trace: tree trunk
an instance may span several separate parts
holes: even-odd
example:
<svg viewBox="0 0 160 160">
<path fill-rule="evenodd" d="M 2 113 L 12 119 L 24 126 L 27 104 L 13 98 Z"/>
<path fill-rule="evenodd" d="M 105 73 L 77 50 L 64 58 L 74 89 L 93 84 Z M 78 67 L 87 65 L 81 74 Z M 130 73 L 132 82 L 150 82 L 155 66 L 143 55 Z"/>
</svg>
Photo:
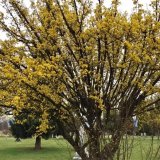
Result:
<svg viewBox="0 0 160 160">
<path fill-rule="evenodd" d="M 100 150 L 100 142 L 99 144 L 100 140 L 99 141 L 100 137 L 97 135 L 98 136 L 92 135 L 90 135 L 91 141 L 91 142 L 88 148 L 89 154 L 89 159 L 92 160 L 100 160 L 101 159 Z"/>
<path fill-rule="evenodd" d="M 42 137 L 38 136 L 36 138 L 35 146 L 35 150 L 40 150 L 41 148 L 41 138 Z"/>
</svg>

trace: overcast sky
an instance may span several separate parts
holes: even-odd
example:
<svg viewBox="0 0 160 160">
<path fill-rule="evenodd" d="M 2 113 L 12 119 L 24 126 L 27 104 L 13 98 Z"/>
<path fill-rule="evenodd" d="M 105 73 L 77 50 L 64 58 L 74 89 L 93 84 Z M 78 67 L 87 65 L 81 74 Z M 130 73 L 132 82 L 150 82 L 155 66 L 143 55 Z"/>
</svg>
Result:
<svg viewBox="0 0 160 160">
<path fill-rule="evenodd" d="M 121 0 L 121 6 L 118 8 L 122 11 L 127 11 L 129 13 L 133 12 L 132 11 L 133 5 L 132 0 Z M 149 5 L 152 0 L 140 0 L 138 1 L 144 5 L 144 8 L 147 8 L 145 9 L 149 8 Z M 112 0 L 104 0 L 105 4 L 107 4 L 108 7 L 111 3 L 109 2 Z"/>
<path fill-rule="evenodd" d="M 121 0 L 121 7 L 120 5 L 119 10 L 123 12 L 126 11 L 130 14 L 132 11 L 133 5 L 132 0 Z M 144 5 L 144 8 L 149 8 L 149 3 L 153 0 L 140 0 L 138 1 Z M 105 5 L 109 7 L 111 3 L 111 0 L 104 0 L 105 4 Z M 5 39 L 5 37 L 6 37 L 4 33 L 1 32 L 0 37 L 0 39 Z M 29 0 L 24 0 L 25 5 L 28 6 L 29 6 Z M 93 2 L 97 2 L 99 0 L 93 0 Z M 1 12 L 2 10 L 2 8 L 0 7 Z M 0 4 L 1 2 L 1 0 L 0 0 Z"/>
<path fill-rule="evenodd" d="M 132 9 L 133 5 L 132 0 L 121 0 L 121 6 L 118 8 L 123 11 L 127 11 L 129 13 L 133 12 L 132 11 Z M 148 7 L 148 6 L 150 2 L 151 1 L 153 0 L 139 0 L 139 2 L 143 4 L 145 8 Z M 108 6 L 110 6 L 111 2 L 111 0 L 104 0 L 105 4 Z M 26 0 L 24 1 L 27 6 L 29 5 L 27 3 L 30 1 L 28 0 Z M 93 0 L 93 2 L 98 2 L 98 0 Z"/>
</svg>

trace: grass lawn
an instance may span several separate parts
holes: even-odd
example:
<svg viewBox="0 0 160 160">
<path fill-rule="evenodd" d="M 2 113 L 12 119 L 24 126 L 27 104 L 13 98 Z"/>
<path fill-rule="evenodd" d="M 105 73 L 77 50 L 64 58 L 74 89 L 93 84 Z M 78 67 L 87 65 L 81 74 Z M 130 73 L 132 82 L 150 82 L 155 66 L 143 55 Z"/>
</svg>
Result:
<svg viewBox="0 0 160 160">
<path fill-rule="evenodd" d="M 153 138 L 148 136 L 142 136 L 144 137 L 138 136 L 129 136 L 125 137 L 125 135 L 122 141 L 121 140 L 120 151 L 117 151 L 117 155 L 116 153 L 114 160 L 160 160 L 160 140 L 156 137 Z"/>
<path fill-rule="evenodd" d="M 34 148 L 34 139 L 29 139 L 21 140 L 21 142 L 15 142 L 15 139 L 13 138 L 2 138 L 1 136 L 0 141 L 0 160 L 71 160 L 73 156 L 73 151 L 66 141 L 62 139 L 56 139 L 42 140 L 42 149 L 39 151 L 35 151 Z"/>
<path fill-rule="evenodd" d="M 131 160 L 160 160 L 160 140 L 156 139 L 158 138 L 156 137 L 155 136 L 153 140 L 151 137 L 135 137 L 133 145 L 132 153 L 131 156 Z"/>
<path fill-rule="evenodd" d="M 67 142 L 63 139 L 56 139 L 42 140 L 42 148 L 40 151 L 36 151 L 32 148 L 34 148 L 34 139 L 29 139 L 23 140 L 20 142 L 15 142 L 15 138 L 9 138 L 1 137 L 0 140 L 0 160 L 72 160 L 72 159 L 74 152 L 71 146 L 69 146 Z M 159 154 L 156 158 L 153 156 L 151 156 L 153 151 L 154 152 L 154 156 L 157 149 L 159 146 L 160 148 L 160 140 L 155 139 L 154 141 L 153 139 L 154 145 L 150 149 L 151 143 L 151 138 L 147 137 L 143 138 L 144 137 L 135 137 L 132 147 L 133 148 L 130 160 L 160 160 L 160 149 L 158 153 Z M 125 145 L 120 146 L 125 148 L 126 144 Z M 130 143 L 129 142 L 128 147 L 130 147 Z M 129 151 L 128 154 L 129 156 Z"/>
</svg>

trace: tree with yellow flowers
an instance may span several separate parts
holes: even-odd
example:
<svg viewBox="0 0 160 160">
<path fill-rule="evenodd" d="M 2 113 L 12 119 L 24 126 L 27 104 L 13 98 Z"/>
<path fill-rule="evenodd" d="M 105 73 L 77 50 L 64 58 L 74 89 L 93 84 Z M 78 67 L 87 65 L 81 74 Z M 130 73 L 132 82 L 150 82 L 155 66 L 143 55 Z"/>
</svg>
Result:
<svg viewBox="0 0 160 160">
<path fill-rule="evenodd" d="M 127 15 L 118 11 L 119 0 L 113 0 L 110 8 L 106 8 L 102 0 L 98 0 L 94 7 L 91 0 L 80 1 L 78 0 L 46 0 L 32 1 L 30 6 L 23 5 L 23 1 L 17 0 L 0 0 L 6 12 L 1 13 L 0 22 L 0 27 L 7 35 L 7 39 L 0 42 L 0 80 L 2 85 L 6 83 L 6 87 L 1 89 L 0 96 L 4 106 L 10 106 L 14 105 L 16 109 L 14 114 L 19 114 L 24 107 L 28 109 L 35 107 L 37 111 L 43 108 L 42 118 L 42 122 L 37 130 L 38 134 L 48 129 L 48 116 L 55 116 L 64 138 L 70 143 L 83 160 L 106 160 L 113 159 L 119 147 L 122 137 L 127 131 L 127 127 L 133 115 L 137 115 L 150 109 L 151 105 L 159 101 L 160 59 L 160 25 L 159 0 L 153 1 L 151 5 L 153 9 L 152 11 L 145 11 L 141 5 L 134 1 L 135 6 L 134 11 L 131 15 Z M 112 118 L 112 131 L 109 131 L 108 127 L 111 123 Z M 111 134 L 110 138 L 106 140 L 107 134 Z M 38 102 L 39 106 L 30 104 L 34 103 Z M 81 127 L 83 131 L 83 135 L 80 131 Z M 154 96 L 158 97 L 153 99 Z"/>
<path fill-rule="evenodd" d="M 154 107 L 157 107 L 153 110 L 152 108 L 151 111 L 149 110 L 143 114 L 141 115 L 143 116 L 139 115 L 139 122 L 141 127 L 140 128 L 140 132 L 144 132 L 148 135 L 157 136 L 159 140 L 160 138 L 160 103 L 156 103 Z"/>
</svg>

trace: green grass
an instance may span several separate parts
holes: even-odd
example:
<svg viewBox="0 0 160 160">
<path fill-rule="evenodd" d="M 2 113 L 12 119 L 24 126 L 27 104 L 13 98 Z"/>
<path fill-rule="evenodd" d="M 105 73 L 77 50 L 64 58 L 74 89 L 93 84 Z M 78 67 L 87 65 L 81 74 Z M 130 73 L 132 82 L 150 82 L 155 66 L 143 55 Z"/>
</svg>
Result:
<svg viewBox="0 0 160 160">
<path fill-rule="evenodd" d="M 160 139 L 159 141 L 156 137 L 152 139 L 151 137 L 143 137 L 136 136 L 132 137 L 128 137 L 128 139 L 124 138 L 122 142 L 121 143 L 121 151 L 117 153 L 121 160 L 160 160 Z M 119 159 L 116 156 L 115 160 Z"/>
<path fill-rule="evenodd" d="M 67 142 L 63 139 L 56 139 L 42 140 L 42 149 L 39 151 L 35 151 L 34 148 L 34 139 L 29 139 L 23 140 L 20 142 L 15 142 L 15 138 L 1 137 L 0 140 L 0 160 L 72 160 L 72 159 L 74 152 L 71 146 L 69 146 Z M 154 139 L 153 141 L 153 145 L 154 146 L 150 147 L 152 142 L 151 138 L 147 137 L 135 137 L 133 144 L 131 147 L 132 149 L 133 147 L 132 152 L 130 160 L 160 160 L 160 149 L 158 153 L 159 154 L 155 159 L 154 156 L 159 146 L 160 148 L 160 140 Z M 120 146 L 123 148 L 125 146 Z M 129 141 L 131 142 L 130 139 L 129 137 Z M 130 146 L 130 143 L 127 145 Z"/>
<path fill-rule="evenodd" d="M 158 138 L 156 136 L 153 140 L 151 137 L 135 137 L 134 144 L 133 142 L 133 147 L 131 156 L 131 160 L 160 160 L 160 140 L 156 139 Z"/>
<path fill-rule="evenodd" d="M 23 140 L 20 142 L 15 142 L 15 139 L 13 138 L 0 138 L 0 160 L 71 160 L 73 156 L 73 151 L 66 141 L 62 139 L 56 139 L 42 140 L 42 149 L 38 151 L 35 151 L 34 148 L 34 139 L 29 139 Z"/>
</svg>

